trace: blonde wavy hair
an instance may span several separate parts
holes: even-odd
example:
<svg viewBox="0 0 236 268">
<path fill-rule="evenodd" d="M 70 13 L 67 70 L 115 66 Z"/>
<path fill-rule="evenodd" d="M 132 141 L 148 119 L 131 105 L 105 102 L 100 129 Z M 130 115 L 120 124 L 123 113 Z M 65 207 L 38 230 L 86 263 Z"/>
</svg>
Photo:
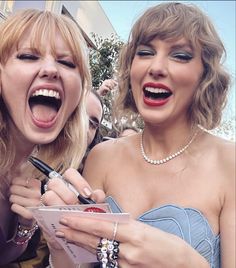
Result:
<svg viewBox="0 0 236 268">
<path fill-rule="evenodd" d="M 87 141 L 87 118 L 85 104 L 85 98 L 91 85 L 91 80 L 89 68 L 88 51 L 86 43 L 76 23 L 69 18 L 63 15 L 58 15 L 48 11 L 41 11 L 32 9 L 28 9 L 17 12 L 0 25 L 0 62 L 3 67 L 6 63 L 13 49 L 16 49 L 23 35 L 30 29 L 31 43 L 32 48 L 38 51 L 42 51 L 41 43 L 42 37 L 46 37 L 51 46 L 53 51 L 55 51 L 55 36 L 58 31 L 72 53 L 74 62 L 78 67 L 82 82 L 82 91 L 81 98 L 78 105 L 55 140 L 49 144 L 37 145 L 38 152 L 37 156 L 51 165 L 56 169 L 63 171 L 69 167 L 78 168 L 85 152 Z M 9 115 L 0 95 L 0 154 L 1 158 L 0 167 L 1 173 L 9 170 L 13 163 L 16 153 L 12 136 L 9 130 Z"/>
<path fill-rule="evenodd" d="M 113 118 L 115 122 L 120 121 L 123 116 L 131 123 L 138 118 L 138 112 L 132 95 L 130 81 L 130 72 L 131 66 L 137 47 L 141 44 L 147 44 L 156 37 L 162 40 L 183 37 L 187 39 L 194 47 L 198 46 L 201 50 L 201 56 L 204 68 L 204 72 L 197 91 L 196 91 L 188 111 L 189 121 L 192 125 L 199 125 L 207 129 L 213 129 L 220 123 L 223 109 L 225 105 L 228 92 L 230 85 L 230 77 L 223 67 L 223 61 L 226 54 L 224 46 L 213 25 L 208 17 L 196 6 L 173 2 L 169 3 L 163 3 L 148 9 L 135 23 L 131 31 L 128 42 L 122 49 L 119 60 L 118 77 L 119 92 L 115 101 Z"/>
</svg>

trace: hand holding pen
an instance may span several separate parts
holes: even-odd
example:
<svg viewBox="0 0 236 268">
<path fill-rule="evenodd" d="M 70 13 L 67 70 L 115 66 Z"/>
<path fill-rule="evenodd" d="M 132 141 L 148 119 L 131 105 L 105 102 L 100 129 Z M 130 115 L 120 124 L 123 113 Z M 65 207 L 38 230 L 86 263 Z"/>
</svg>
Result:
<svg viewBox="0 0 236 268">
<path fill-rule="evenodd" d="M 75 204 L 75 194 L 78 201 L 83 204 L 93 204 L 96 202 L 89 198 L 92 194 L 93 198 L 99 202 L 103 202 L 105 197 L 104 191 L 98 190 L 92 191 L 91 187 L 87 183 L 78 172 L 77 170 L 70 168 L 63 174 L 63 176 L 54 170 L 41 160 L 31 156 L 28 161 L 33 164 L 40 171 L 49 178 L 48 187 L 50 193 L 46 192 L 47 205 L 54 205 L 71 204 Z"/>
</svg>

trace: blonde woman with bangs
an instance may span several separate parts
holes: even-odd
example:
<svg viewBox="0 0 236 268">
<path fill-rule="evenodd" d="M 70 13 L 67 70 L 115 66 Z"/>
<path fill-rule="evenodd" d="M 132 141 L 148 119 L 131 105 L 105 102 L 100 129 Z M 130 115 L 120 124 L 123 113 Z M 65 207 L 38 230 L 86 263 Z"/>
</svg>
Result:
<svg viewBox="0 0 236 268">
<path fill-rule="evenodd" d="M 131 216 L 130 222 L 120 224 L 83 218 L 78 221 L 71 217 L 62 217 L 61 222 L 66 228 L 57 229 L 57 236 L 78 244 L 96 254 L 101 267 L 184 268 L 221 268 L 235 268 L 235 143 L 213 135 L 208 132 L 219 124 L 230 86 L 230 78 L 224 68 L 222 60 L 225 52 L 223 44 L 209 18 L 197 6 L 180 3 L 166 2 L 150 8 L 137 20 L 131 31 L 130 37 L 121 55 L 118 81 L 119 91 L 115 112 L 115 122 L 125 119 L 130 123 L 139 116 L 144 122 L 143 132 L 96 145 L 89 154 L 84 168 L 83 175 L 92 187 L 103 189 L 114 212 L 129 212 Z M 52 260 L 56 268 L 61 267 L 56 254 L 52 254 Z M 63 195 L 54 186 L 53 190 L 63 199 Z"/>
<path fill-rule="evenodd" d="M 85 98 L 90 87 L 90 74 L 88 66 L 87 46 L 76 24 L 70 19 L 63 15 L 57 15 L 47 11 L 31 10 L 21 10 L 10 17 L 0 25 L 0 219 L 0 264 L 4 266 L 19 257 L 26 247 L 37 226 L 26 206 L 40 206 L 41 190 L 40 174 L 33 174 L 33 169 L 27 162 L 28 157 L 32 154 L 45 161 L 50 165 L 61 172 L 70 167 L 77 169 L 84 155 L 86 149 L 87 125 L 87 119 L 85 107 Z"/>
</svg>

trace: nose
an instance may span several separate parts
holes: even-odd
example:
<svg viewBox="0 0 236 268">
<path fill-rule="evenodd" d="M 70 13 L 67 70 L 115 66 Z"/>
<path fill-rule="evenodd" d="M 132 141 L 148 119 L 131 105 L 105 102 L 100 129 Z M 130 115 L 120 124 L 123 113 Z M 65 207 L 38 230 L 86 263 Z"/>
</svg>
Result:
<svg viewBox="0 0 236 268">
<path fill-rule="evenodd" d="M 168 72 L 168 59 L 162 55 L 156 55 L 152 60 L 150 64 L 149 71 L 149 75 L 153 77 L 154 79 L 158 79 L 158 78 L 167 76 Z"/>
<path fill-rule="evenodd" d="M 54 58 L 48 58 L 43 60 L 42 65 L 40 70 L 39 75 L 41 78 L 45 78 L 49 80 L 55 80 L 59 78 L 59 73 L 58 71 L 57 64 Z"/>
</svg>

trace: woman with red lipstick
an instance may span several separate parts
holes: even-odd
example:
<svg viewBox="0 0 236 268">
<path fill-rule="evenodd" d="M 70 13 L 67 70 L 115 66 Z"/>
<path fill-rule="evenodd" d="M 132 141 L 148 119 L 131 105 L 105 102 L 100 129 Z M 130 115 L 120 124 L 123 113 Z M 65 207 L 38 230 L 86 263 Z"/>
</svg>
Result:
<svg viewBox="0 0 236 268">
<path fill-rule="evenodd" d="M 18 258 L 26 248 L 29 241 L 37 227 L 27 206 L 40 206 L 41 186 L 40 180 L 33 179 L 31 167 L 27 163 L 28 156 L 33 154 L 44 160 L 53 167 L 62 171 L 69 167 L 78 168 L 86 148 L 87 126 L 87 119 L 85 109 L 85 98 L 90 81 L 90 76 L 87 57 L 87 46 L 76 24 L 67 17 L 37 10 L 24 10 L 13 15 L 0 25 L 0 171 L 0 266 L 7 267 L 7 264 Z M 42 265 L 36 267 L 46 267 Z"/>
<path fill-rule="evenodd" d="M 131 216 L 129 223 L 116 224 L 84 218 L 77 219 L 70 217 L 61 218 L 61 222 L 65 227 L 57 230 L 56 235 L 78 244 L 96 254 L 102 267 L 127 267 L 167 268 L 176 267 L 200 268 L 204 267 L 219 268 L 235 268 L 235 147 L 233 143 L 212 135 L 206 131 L 214 128 L 219 124 L 229 88 L 229 76 L 225 71 L 221 61 L 224 54 L 224 47 L 214 27 L 205 14 L 195 6 L 178 3 L 165 3 L 147 9 L 133 26 L 128 43 L 124 48 L 120 58 L 119 94 L 115 111 L 115 122 L 125 118 L 129 122 L 140 116 L 144 122 L 143 132 L 96 145 L 88 156 L 83 175 L 93 188 L 102 188 L 107 196 L 106 200 L 111 206 L 114 212 L 129 212 Z M 109 240 L 117 240 L 120 244 L 114 244 L 115 252 L 108 256 L 107 252 L 112 251 L 108 248 Z M 56 255 L 51 255 L 56 267 L 60 267 Z M 63 200 L 63 195 L 53 187 L 54 192 Z"/>
</svg>

